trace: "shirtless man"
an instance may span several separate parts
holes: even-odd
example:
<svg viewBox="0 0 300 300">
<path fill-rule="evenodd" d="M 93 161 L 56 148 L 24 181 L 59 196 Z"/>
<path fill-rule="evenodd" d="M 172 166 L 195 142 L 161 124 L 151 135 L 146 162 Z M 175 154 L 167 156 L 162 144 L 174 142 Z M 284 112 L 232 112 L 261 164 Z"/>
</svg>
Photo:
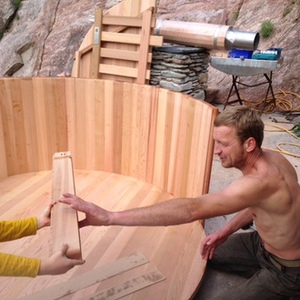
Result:
<svg viewBox="0 0 300 300">
<path fill-rule="evenodd" d="M 151 206 L 118 212 L 108 211 L 96 205 L 69 194 L 64 195 L 59 201 L 70 205 L 75 209 L 85 213 L 86 217 L 78 223 L 80 227 L 91 225 L 158 226 L 176 225 L 228 214 L 238 212 L 234 218 L 221 230 L 205 238 L 201 247 L 201 255 L 219 269 L 241 273 L 248 279 L 241 285 L 224 293 L 216 299 L 287 299 L 291 296 L 300 294 L 300 188 L 297 175 L 291 164 L 281 154 L 267 150 L 262 150 L 264 124 L 256 112 L 244 106 L 237 106 L 225 110 L 216 118 L 214 126 L 215 154 L 218 155 L 224 168 L 237 168 L 242 172 L 243 176 L 236 180 L 226 188 L 221 191 L 200 196 L 196 198 L 181 198 L 164 202 Z M 238 234 L 232 234 L 252 221 L 256 224 L 257 231 Z"/>
</svg>

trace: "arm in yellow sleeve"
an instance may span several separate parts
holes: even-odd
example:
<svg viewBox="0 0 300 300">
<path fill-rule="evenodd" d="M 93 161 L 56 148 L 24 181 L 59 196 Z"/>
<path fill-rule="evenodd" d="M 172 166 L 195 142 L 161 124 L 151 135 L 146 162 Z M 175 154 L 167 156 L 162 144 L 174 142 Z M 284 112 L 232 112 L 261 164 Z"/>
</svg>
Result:
<svg viewBox="0 0 300 300">
<path fill-rule="evenodd" d="M 0 276 L 22 276 L 33 277 L 37 276 L 40 268 L 41 261 L 38 259 L 29 258 L 8 254 L 0 253 Z M 37 217 L 32 217 L 21 220 L 7 221 L 0 221 L 0 242 L 8 241 L 36 234 L 38 226 Z"/>
<path fill-rule="evenodd" d="M 35 277 L 38 275 L 41 263 L 42 262 L 38 259 L 23 257 L 18 256 L 9 254 L 0 253 L 0 276 L 18 276 L 31 277 Z"/>
<path fill-rule="evenodd" d="M 42 262 L 40 259 L 30 258 L 9 254 L 0 253 L 0 276 L 12 276 L 35 277 L 38 275 L 55 275 L 62 274 L 73 268 L 74 266 L 83 264 L 86 261 L 80 260 L 70 259 L 65 256 L 69 245 L 63 245 L 63 248 L 55 253 L 49 258 Z M 0 242 L 13 240 L 27 236 L 36 234 L 38 229 L 48 225 L 50 221 L 50 210 L 53 205 L 53 203 L 43 215 L 37 218 L 36 217 L 28 218 L 23 220 L 9 221 L 0 221 Z"/>
<path fill-rule="evenodd" d="M 30 217 L 32 218 L 27 218 L 22 220 L 6 221 L 0 221 L 0 242 L 14 240 L 19 238 L 36 234 L 38 227 L 38 222 L 36 217 Z"/>
</svg>

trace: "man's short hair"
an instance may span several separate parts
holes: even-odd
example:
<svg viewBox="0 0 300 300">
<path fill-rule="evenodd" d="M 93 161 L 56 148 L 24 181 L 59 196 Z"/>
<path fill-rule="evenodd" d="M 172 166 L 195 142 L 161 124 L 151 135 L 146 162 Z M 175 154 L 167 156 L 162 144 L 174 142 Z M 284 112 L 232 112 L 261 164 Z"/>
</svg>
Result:
<svg viewBox="0 0 300 300">
<path fill-rule="evenodd" d="M 233 127 L 236 129 L 237 135 L 241 142 L 241 143 L 245 142 L 248 138 L 253 137 L 256 142 L 258 147 L 261 148 L 264 136 L 264 124 L 259 115 L 255 110 L 246 106 L 243 105 L 239 106 L 235 106 L 227 108 L 219 114 L 215 120 L 214 125 L 216 127 L 224 126 Z"/>
</svg>

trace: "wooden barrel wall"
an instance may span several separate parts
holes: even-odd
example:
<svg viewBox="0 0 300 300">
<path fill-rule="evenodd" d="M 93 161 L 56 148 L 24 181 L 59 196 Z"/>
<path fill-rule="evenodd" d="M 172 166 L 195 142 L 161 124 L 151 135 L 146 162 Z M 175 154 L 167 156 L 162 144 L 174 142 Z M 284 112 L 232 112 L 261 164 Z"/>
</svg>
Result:
<svg viewBox="0 0 300 300">
<path fill-rule="evenodd" d="M 69 78 L 2 78 L 0 82 L 0 158 L 2 162 L 0 169 L 0 178 L 22 173 L 52 169 L 52 157 L 55 152 L 71 151 L 75 169 L 97 170 L 111 172 L 134 177 L 156 185 L 176 196 L 195 196 L 208 191 L 213 149 L 212 130 L 212 123 L 217 113 L 217 109 L 207 103 L 192 98 L 186 95 L 151 86 L 104 80 Z"/>
<path fill-rule="evenodd" d="M 15 78 L 11 79 L 0 79 L 0 158 L 1 162 L 0 171 L 0 178 L 23 173 L 34 172 L 45 170 L 50 170 L 52 167 L 52 157 L 55 152 L 64 151 L 68 148 L 67 143 L 67 126 L 65 98 L 65 84 L 64 80 L 45 79 L 38 78 L 34 79 L 30 78 L 19 79 Z"/>
</svg>

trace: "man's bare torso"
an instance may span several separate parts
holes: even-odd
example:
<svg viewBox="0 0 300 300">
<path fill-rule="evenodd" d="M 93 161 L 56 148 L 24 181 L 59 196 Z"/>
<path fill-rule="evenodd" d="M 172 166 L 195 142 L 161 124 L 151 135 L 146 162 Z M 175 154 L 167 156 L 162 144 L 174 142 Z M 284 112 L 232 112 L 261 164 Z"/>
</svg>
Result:
<svg viewBox="0 0 300 300">
<path fill-rule="evenodd" d="M 263 198 L 259 205 L 250 208 L 257 230 L 263 241 L 265 249 L 269 252 L 283 259 L 290 260 L 300 260 L 300 206 L 300 187 L 298 182 L 297 175 L 291 164 L 282 156 L 275 152 L 265 151 L 262 159 L 258 164 L 258 172 L 256 174 L 264 185 L 268 196 Z M 270 191 L 269 196 L 267 191 Z"/>
</svg>

